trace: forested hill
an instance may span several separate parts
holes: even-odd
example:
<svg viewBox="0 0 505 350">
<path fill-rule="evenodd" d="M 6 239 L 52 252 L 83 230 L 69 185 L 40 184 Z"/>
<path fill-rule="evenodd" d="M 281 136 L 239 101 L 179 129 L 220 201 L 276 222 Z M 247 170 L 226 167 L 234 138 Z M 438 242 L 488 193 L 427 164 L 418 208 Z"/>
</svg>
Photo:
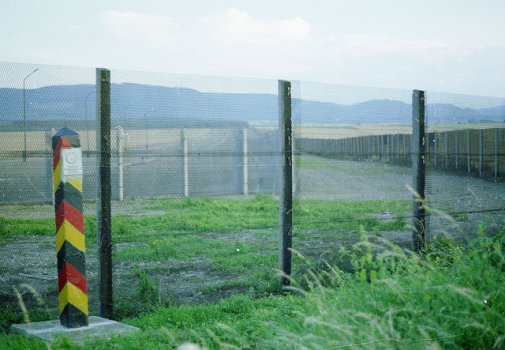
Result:
<svg viewBox="0 0 505 350">
<path fill-rule="evenodd" d="M 216 93 L 200 92 L 194 89 L 136 84 L 111 84 L 111 114 L 114 121 L 136 120 L 141 122 L 176 120 L 204 120 L 215 122 L 231 122 L 276 123 L 278 116 L 278 103 L 276 94 Z M 411 123 L 411 109 L 410 104 L 399 101 L 384 99 L 367 101 L 348 105 L 314 101 L 293 98 L 293 120 L 309 123 L 342 124 L 381 124 L 385 123 L 404 124 Z M 75 121 L 95 117 L 95 100 L 94 85 L 58 85 L 26 90 L 26 122 L 60 120 Z M 429 121 L 439 123 L 492 122 L 503 122 L 505 118 L 505 105 L 486 109 L 461 108 L 451 104 L 431 104 L 426 108 Z M 0 93 L 0 121 L 4 124 L 11 122 L 19 123 L 23 117 L 23 89 L 1 88 Z"/>
</svg>

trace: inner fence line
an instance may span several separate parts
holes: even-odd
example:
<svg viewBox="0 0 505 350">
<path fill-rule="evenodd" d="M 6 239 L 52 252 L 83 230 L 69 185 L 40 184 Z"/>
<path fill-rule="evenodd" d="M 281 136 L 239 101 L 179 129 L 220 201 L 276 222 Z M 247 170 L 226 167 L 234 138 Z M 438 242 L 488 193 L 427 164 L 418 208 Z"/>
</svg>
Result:
<svg viewBox="0 0 505 350">
<path fill-rule="evenodd" d="M 0 251 L 8 257 L 16 242 L 25 247 L 13 259 L 16 267 L 5 259 L 0 267 L 11 283 L 25 282 L 18 276 L 47 276 L 52 262 L 39 253 L 52 238 L 38 235 L 49 231 L 47 220 L 28 221 L 24 219 L 44 217 L 52 199 L 47 189 L 51 179 L 46 170 L 52 166 L 46 140 L 51 128 L 68 127 L 83 133 L 83 199 L 87 202 L 86 213 L 98 196 L 97 186 L 104 182 L 111 187 L 110 207 L 88 216 L 88 234 L 96 234 L 95 219 L 111 213 L 111 220 L 104 225 L 114 232 L 108 239 L 97 238 L 97 244 L 114 243 L 114 301 L 142 300 L 138 293 L 140 283 L 158 283 L 159 300 L 170 300 L 192 292 L 185 300 L 212 300 L 216 293 L 223 298 L 237 292 L 270 293 L 271 273 L 280 264 L 286 275 L 291 272 L 289 249 L 307 248 L 316 253 L 329 248 L 319 236 L 346 244 L 356 238 L 361 225 L 385 224 L 375 230 L 386 237 L 400 236 L 407 245 L 412 222 L 418 218 L 411 210 L 412 195 L 401 185 L 413 183 L 412 160 L 423 158 L 426 165 L 427 202 L 433 207 L 423 207 L 430 231 L 437 216 L 476 215 L 470 218 L 453 218 L 468 230 L 489 216 L 493 231 L 499 220 L 494 216 L 504 212 L 505 195 L 501 181 L 504 176 L 505 133 L 502 122 L 505 116 L 505 99 L 425 92 L 429 99 L 438 103 L 426 106 L 425 151 L 412 151 L 412 130 L 418 121 L 412 119 L 412 91 L 353 87 L 292 81 L 289 88 L 281 91 L 277 81 L 112 71 L 110 78 L 109 122 L 121 126 L 101 140 L 110 148 L 110 163 L 101 170 L 110 173 L 110 180 L 99 181 L 97 159 L 109 152 L 101 152 L 96 137 L 102 137 L 94 110 L 105 107 L 95 93 L 104 81 L 97 81 L 95 70 L 43 66 L 30 81 L 34 85 L 23 91 L 13 82 L 4 81 L 8 74 L 0 74 L 0 183 L 0 209 L 24 212 L 23 220 L 9 222 L 16 240 L 0 244 Z M 99 283 L 102 264 L 97 254 L 90 254 L 93 266 L 90 282 L 92 293 L 113 288 Z M 287 201 L 278 205 L 284 209 L 268 219 L 263 215 L 265 208 L 272 211 L 282 188 Z M 293 120 L 288 134 L 277 119 L 289 111 Z M 0 71 L 33 71 L 30 65 L 2 66 Z M 376 205 L 363 213 L 354 205 L 376 199 Z M 26 94 L 26 128 L 21 121 L 22 92 Z M 221 215 L 236 222 L 229 227 L 217 225 Z M 218 202 L 190 200 L 199 196 L 222 197 Z M 101 300 L 103 310 L 112 315 L 113 301 Z M 341 209 L 347 216 L 341 219 L 331 203 L 343 203 Z M 274 194 L 271 199 L 254 198 L 255 194 Z M 494 177 L 491 181 L 477 181 L 467 173 L 487 179 Z M 49 289 L 40 293 L 50 301 Z M 395 204 L 395 209 L 388 209 L 386 200 Z M 0 288 L 0 300 L 4 300 L 4 288 Z M 397 221 L 405 224 L 386 226 Z M 455 176 L 455 167 L 463 176 Z M 291 190 L 287 176 L 291 172 Z M 27 133 L 27 144 L 21 141 Z"/>
</svg>

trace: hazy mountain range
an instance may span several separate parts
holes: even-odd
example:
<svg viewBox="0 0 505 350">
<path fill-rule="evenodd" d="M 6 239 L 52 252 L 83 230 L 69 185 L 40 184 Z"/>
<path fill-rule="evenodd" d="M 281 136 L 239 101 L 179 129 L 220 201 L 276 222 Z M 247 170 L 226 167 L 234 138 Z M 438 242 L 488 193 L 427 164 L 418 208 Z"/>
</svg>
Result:
<svg viewBox="0 0 505 350">
<path fill-rule="evenodd" d="M 273 94 L 207 93 L 191 89 L 125 83 L 111 85 L 111 113 L 114 124 L 131 121 L 155 126 L 157 122 L 164 124 L 172 120 L 182 121 L 201 120 L 216 122 L 222 125 L 230 122 L 275 123 L 278 117 L 278 103 L 277 96 Z M 296 122 L 336 124 L 379 124 L 384 123 L 411 124 L 411 105 L 403 102 L 385 99 L 379 100 L 371 100 L 355 104 L 347 105 L 298 99 L 293 99 L 293 117 Z M 26 122 L 59 120 L 74 121 L 88 119 L 94 122 L 95 114 L 95 100 L 94 85 L 58 85 L 26 90 Z M 498 122 L 505 122 L 505 105 L 491 108 L 479 109 L 461 108 L 451 104 L 429 104 L 427 108 L 428 121 L 435 123 L 458 123 L 491 121 Z M 0 121 L 5 125 L 11 123 L 19 124 L 23 117 L 23 89 L 0 88 Z"/>
</svg>

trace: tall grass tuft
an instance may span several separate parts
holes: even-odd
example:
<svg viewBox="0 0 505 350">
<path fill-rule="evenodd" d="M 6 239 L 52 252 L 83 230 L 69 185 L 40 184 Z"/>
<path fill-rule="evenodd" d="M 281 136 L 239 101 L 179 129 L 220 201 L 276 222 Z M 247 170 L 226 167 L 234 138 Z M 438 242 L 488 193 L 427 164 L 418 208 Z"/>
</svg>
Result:
<svg viewBox="0 0 505 350">
<path fill-rule="evenodd" d="M 363 255 L 351 254 L 356 269 L 354 281 L 341 287 L 315 282 L 307 284 L 312 287 L 305 293 L 308 303 L 313 305 L 313 312 L 304 316 L 304 331 L 300 333 L 281 331 L 282 336 L 270 341 L 270 347 L 321 349 L 361 348 L 408 349 L 443 348 L 502 349 L 505 345 L 505 232 L 492 238 L 481 237 L 464 251 L 446 238 L 431 245 L 427 256 L 421 259 L 412 254 L 396 251 L 392 255 L 390 249 L 374 255 L 368 240 L 359 244 L 358 249 Z M 363 269 L 375 270 L 377 278 L 373 280 L 363 278 Z M 338 275 L 343 274 L 334 268 L 331 273 Z M 335 275 L 334 280 L 343 281 Z M 396 268 L 390 268 L 392 261 Z"/>
</svg>

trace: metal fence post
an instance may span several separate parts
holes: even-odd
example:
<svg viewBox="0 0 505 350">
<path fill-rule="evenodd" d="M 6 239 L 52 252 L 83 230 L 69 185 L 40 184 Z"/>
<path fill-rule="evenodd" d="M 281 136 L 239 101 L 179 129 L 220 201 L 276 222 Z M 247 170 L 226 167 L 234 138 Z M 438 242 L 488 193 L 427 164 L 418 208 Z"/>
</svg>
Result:
<svg viewBox="0 0 505 350">
<path fill-rule="evenodd" d="M 248 189 L 248 129 L 245 128 L 241 130 L 242 152 L 242 191 L 243 195 L 247 196 L 249 194 Z"/>
<path fill-rule="evenodd" d="M 364 141 L 363 137 L 357 137 L 358 145 L 358 161 L 362 160 L 364 157 Z"/>
<path fill-rule="evenodd" d="M 392 156 L 393 148 L 393 144 L 392 135 L 387 135 L 387 139 L 388 155 L 388 161 L 391 162 L 393 155 Z"/>
<path fill-rule="evenodd" d="M 296 165 L 297 159 L 296 150 L 297 144 L 294 136 L 292 136 L 291 139 L 291 143 L 292 143 L 291 147 L 292 153 L 291 159 L 292 175 L 292 194 L 296 193 L 297 189 L 297 180 Z"/>
<path fill-rule="evenodd" d="M 438 132 L 434 132 L 434 167 L 436 168 L 438 165 Z"/>
<path fill-rule="evenodd" d="M 449 142 L 448 131 L 445 131 L 444 134 L 445 152 L 445 168 L 448 169 L 449 165 Z"/>
<path fill-rule="evenodd" d="M 398 133 L 393 135 L 394 152 L 393 159 L 396 161 L 394 162 L 398 162 L 400 158 L 400 141 Z"/>
<path fill-rule="evenodd" d="M 458 130 L 456 130 L 454 131 L 455 145 L 455 169 L 458 170 L 459 168 L 459 134 Z"/>
<path fill-rule="evenodd" d="M 412 100 L 412 125 L 413 129 L 412 140 L 412 148 L 413 185 L 415 192 L 413 202 L 413 224 L 414 228 L 413 235 L 413 246 L 416 251 L 420 251 L 424 250 L 426 244 L 425 239 L 425 210 L 424 206 L 425 196 L 425 144 L 426 140 L 425 135 L 425 91 L 414 90 Z"/>
<path fill-rule="evenodd" d="M 60 322 L 62 326 L 69 328 L 83 327 L 88 325 L 88 308 L 87 285 L 85 266 L 85 241 L 82 199 L 82 176 L 83 172 L 81 147 L 78 134 L 72 130 L 64 128 L 52 136 L 53 162 L 53 188 L 55 195 L 56 246 L 58 273 L 58 299 Z"/>
<path fill-rule="evenodd" d="M 471 130 L 469 129 L 467 129 L 467 173 L 470 174 L 471 172 L 471 155 L 472 157 L 471 150 Z"/>
<path fill-rule="evenodd" d="M 479 173 L 479 177 L 481 177 L 483 173 L 483 165 L 484 161 L 483 148 L 483 129 L 480 129 L 479 132 Z"/>
<path fill-rule="evenodd" d="M 428 165 L 430 164 L 431 158 L 430 150 L 431 146 L 430 147 L 431 141 L 430 133 L 428 132 L 429 133 L 425 133 L 425 164 Z"/>
<path fill-rule="evenodd" d="M 281 142 L 282 168 L 279 214 L 280 232 L 279 263 L 283 275 L 281 278 L 281 285 L 286 286 L 290 284 L 291 267 L 292 257 L 291 249 L 292 245 L 292 136 L 291 113 L 291 82 L 279 80 L 278 85 L 279 111 L 279 126 Z"/>
<path fill-rule="evenodd" d="M 384 160 L 384 135 L 380 135 L 380 148 L 381 154 L 380 156 L 381 160 Z"/>
<path fill-rule="evenodd" d="M 45 132 L 45 137 L 47 154 L 46 159 L 46 168 L 47 188 L 46 192 L 47 196 L 49 202 L 54 205 L 54 192 L 52 179 L 53 173 L 53 163 L 52 165 L 53 160 L 52 153 L 53 153 L 52 148 L 52 137 L 55 132 L 54 128 Z"/>
<path fill-rule="evenodd" d="M 497 128 L 495 129 L 494 130 L 494 176 L 496 179 L 499 175 L 499 170 L 500 172 L 499 165 L 499 129 Z"/>
<path fill-rule="evenodd" d="M 406 141 L 406 135 L 404 134 L 402 134 L 403 151 L 403 160 L 405 161 L 407 160 L 407 156 Z"/>
<path fill-rule="evenodd" d="M 123 137 L 124 139 L 124 129 L 120 126 L 115 127 L 116 135 L 116 162 L 118 173 L 118 200 L 122 202 L 124 197 L 123 168 L 124 142 Z"/>
<path fill-rule="evenodd" d="M 99 260 L 99 292 L 100 316 L 109 319 L 113 318 L 112 264 L 111 216 L 111 148 L 110 91 L 111 87 L 110 70 L 101 68 L 96 68 L 96 105 L 97 113 L 96 117 L 97 123 L 96 145 L 97 149 L 97 165 L 99 173 L 98 189 L 97 216 L 98 262 Z"/>
<path fill-rule="evenodd" d="M 367 158 L 372 158 L 373 148 L 373 143 L 372 145 L 373 137 L 371 136 L 366 136 L 367 154 Z"/>
<path fill-rule="evenodd" d="M 181 129 L 180 132 L 181 151 L 182 155 L 181 159 L 182 163 L 182 189 L 183 189 L 182 193 L 184 197 L 189 197 L 189 172 L 188 149 L 188 144 L 185 129 Z"/>
</svg>

